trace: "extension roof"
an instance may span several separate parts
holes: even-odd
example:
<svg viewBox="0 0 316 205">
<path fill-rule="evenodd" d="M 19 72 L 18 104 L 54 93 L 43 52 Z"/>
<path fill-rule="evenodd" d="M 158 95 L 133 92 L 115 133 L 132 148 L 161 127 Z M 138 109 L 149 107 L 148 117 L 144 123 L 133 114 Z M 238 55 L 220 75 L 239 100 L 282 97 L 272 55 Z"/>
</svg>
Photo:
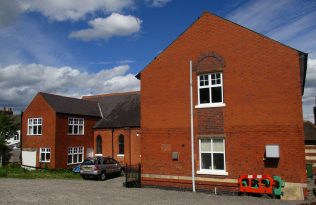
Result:
<svg viewBox="0 0 316 205">
<path fill-rule="evenodd" d="M 95 129 L 114 128 L 136 127 L 140 127 L 140 91 L 134 92 L 119 93 L 89 96 L 84 96 L 83 99 L 93 101 L 99 103 L 103 118 L 96 123 L 94 127 Z"/>
<path fill-rule="evenodd" d="M 101 117 L 101 114 L 99 110 L 98 103 L 93 101 L 86 100 L 68 97 L 51 94 L 40 92 L 39 95 L 43 96 L 43 97 L 50 106 L 54 109 L 56 113 L 68 114 L 79 115 L 89 116 L 96 117 Z"/>
<path fill-rule="evenodd" d="M 224 18 L 214 14 L 207 11 L 202 14 L 202 16 L 198 17 L 196 21 L 195 21 L 187 28 L 174 40 L 161 52 L 151 61 L 147 64 L 143 70 L 138 73 L 135 77 L 140 80 L 141 78 L 141 72 L 144 70 L 152 63 L 167 49 L 171 46 L 195 24 L 195 23 L 201 19 L 211 15 L 221 19 L 229 23 L 235 24 L 235 25 L 254 33 L 264 38 L 266 38 L 290 49 L 294 50 L 298 52 L 299 60 L 300 71 L 301 87 L 301 92 L 302 96 L 304 93 L 305 81 L 306 77 L 307 63 L 308 54 L 296 49 L 289 46 L 273 39 L 266 36 L 250 29 L 236 23 Z"/>
</svg>

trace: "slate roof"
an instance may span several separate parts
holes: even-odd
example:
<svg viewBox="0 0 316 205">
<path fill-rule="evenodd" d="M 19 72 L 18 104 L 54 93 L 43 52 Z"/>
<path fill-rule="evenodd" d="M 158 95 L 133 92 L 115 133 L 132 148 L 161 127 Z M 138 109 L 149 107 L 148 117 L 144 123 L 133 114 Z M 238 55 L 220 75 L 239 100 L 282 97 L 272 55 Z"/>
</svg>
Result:
<svg viewBox="0 0 316 205">
<path fill-rule="evenodd" d="M 138 127 L 140 127 L 140 92 L 132 92 L 120 93 L 100 95 L 90 96 L 84 96 L 83 99 L 99 102 L 103 116 L 103 118 L 96 123 L 94 127 L 95 129 L 110 128 Z"/>
<path fill-rule="evenodd" d="M 97 102 L 87 100 L 68 97 L 51 94 L 40 92 L 39 94 L 43 96 L 43 97 L 52 108 L 58 113 L 69 114 L 80 115 L 96 117 L 101 117 L 101 114 Z"/>
<path fill-rule="evenodd" d="M 316 126 L 314 124 L 309 121 L 305 121 L 304 124 L 304 135 L 305 141 L 316 141 Z"/>
</svg>

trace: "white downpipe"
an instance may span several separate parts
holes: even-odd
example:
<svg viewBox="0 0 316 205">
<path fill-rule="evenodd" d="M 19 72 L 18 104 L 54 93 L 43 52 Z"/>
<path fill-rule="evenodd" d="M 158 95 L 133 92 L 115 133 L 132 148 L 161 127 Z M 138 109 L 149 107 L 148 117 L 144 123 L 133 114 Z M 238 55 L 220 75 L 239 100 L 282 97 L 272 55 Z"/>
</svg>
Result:
<svg viewBox="0 0 316 205">
<path fill-rule="evenodd" d="M 191 130 L 191 153 L 192 171 L 192 191 L 195 192 L 195 179 L 194 156 L 194 135 L 193 118 L 193 99 L 192 82 L 192 62 L 190 59 L 190 106 Z"/>
</svg>

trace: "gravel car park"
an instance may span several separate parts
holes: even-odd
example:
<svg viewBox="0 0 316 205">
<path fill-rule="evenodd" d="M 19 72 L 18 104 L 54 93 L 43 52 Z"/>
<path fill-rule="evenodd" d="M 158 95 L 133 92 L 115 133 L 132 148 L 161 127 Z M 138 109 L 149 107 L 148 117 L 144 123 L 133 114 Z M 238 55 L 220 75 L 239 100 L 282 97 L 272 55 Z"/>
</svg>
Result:
<svg viewBox="0 0 316 205">
<path fill-rule="evenodd" d="M 0 178 L 0 204 L 159 204 L 163 205 L 168 204 L 208 204 L 225 205 L 230 204 L 239 205 L 292 204 L 302 204 L 304 201 L 285 201 L 252 197 L 244 196 L 238 196 L 216 195 L 204 193 L 194 193 L 187 191 L 182 191 L 166 190 L 154 188 L 127 188 L 123 187 L 124 177 L 118 177 L 103 181 L 87 180 L 65 180 L 43 179 L 24 179 Z"/>
</svg>

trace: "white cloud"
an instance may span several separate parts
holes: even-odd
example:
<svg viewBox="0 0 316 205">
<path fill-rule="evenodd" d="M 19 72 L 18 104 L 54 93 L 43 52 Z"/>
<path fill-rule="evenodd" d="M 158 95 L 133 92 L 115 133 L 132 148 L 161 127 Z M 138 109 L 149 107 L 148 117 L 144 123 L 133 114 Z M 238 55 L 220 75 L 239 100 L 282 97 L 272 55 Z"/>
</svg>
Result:
<svg viewBox="0 0 316 205">
<path fill-rule="evenodd" d="M 117 13 L 112 13 L 111 15 L 105 18 L 97 18 L 88 22 L 88 24 L 92 27 L 90 28 L 77 31 L 70 33 L 69 37 L 74 38 L 80 39 L 86 41 L 97 39 L 107 39 L 113 36 L 127 36 L 135 33 L 139 31 L 140 31 L 142 21 L 138 18 L 130 15 L 125 16 Z"/>
<path fill-rule="evenodd" d="M 310 29 L 312 29 L 315 25 L 316 12 L 311 12 L 299 18 L 298 18 L 291 22 L 287 24 L 285 24 L 267 33 L 268 36 L 274 39 L 285 41 L 288 41 L 298 36 L 303 34 Z"/>
<path fill-rule="evenodd" d="M 38 22 L 28 18 L 27 20 L 19 22 L 13 26 L 0 29 L 0 66 L 20 63 L 27 64 L 35 62 L 42 64 L 46 64 L 55 66 L 64 64 L 64 62 L 76 62 L 73 56 L 73 52 L 70 52 L 68 47 L 66 43 L 57 38 L 53 35 L 48 34 L 38 23 Z"/>
<path fill-rule="evenodd" d="M 21 7 L 20 6 L 16 0 L 7 0 L 3 1 L 0 1 L 0 27 L 9 26 L 15 22 L 17 17 L 21 11 Z"/>
<path fill-rule="evenodd" d="M 316 5 L 316 1 L 306 1 L 292 0 L 284 1 L 264 0 L 266 1 L 258 0 L 253 0 L 241 5 L 229 13 L 226 17 L 227 18 L 241 25 L 262 33 L 272 38 L 292 47 L 309 53 L 308 66 L 306 78 L 305 89 L 303 99 L 303 109 L 304 119 L 313 121 L 312 109 L 315 104 L 316 86 L 316 44 L 313 40 L 316 35 L 316 11 L 315 13 Z"/>
<path fill-rule="evenodd" d="M 25 11 L 34 11 L 39 12 L 43 15 L 53 20 L 61 21 L 70 20 L 78 20 L 83 18 L 89 14 L 93 14 L 98 11 L 105 12 L 103 13 L 108 13 L 120 11 L 125 8 L 134 7 L 134 0 L 74 0 L 50 0 L 46 1 L 42 0 L 18 0 L 20 4 Z"/>
<path fill-rule="evenodd" d="M 148 6 L 153 7 L 161 7 L 165 6 L 168 2 L 171 2 L 171 0 L 145 0 L 145 2 Z"/>
<path fill-rule="evenodd" d="M 316 7 L 316 2 L 312 2 L 295 0 L 280 1 L 270 0 L 261 1 L 263 0 L 256 0 L 252 1 L 249 1 L 231 12 L 225 17 L 237 23 L 259 32 L 263 33 L 267 33 L 296 19 L 304 16 L 310 12 L 314 11 Z"/>
<path fill-rule="evenodd" d="M 96 73 L 90 73 L 81 71 L 71 67 L 54 67 L 37 64 L 29 64 L 25 65 L 21 64 L 15 64 L 4 67 L 0 67 L 0 107 L 7 106 L 11 106 L 15 109 L 19 110 L 23 110 L 37 92 L 41 91 L 69 96 L 78 97 L 84 95 L 106 93 L 139 90 L 139 81 L 134 77 L 135 76 L 127 71 L 131 68 L 127 65 L 123 65 L 108 69 L 104 69 Z"/>
</svg>

